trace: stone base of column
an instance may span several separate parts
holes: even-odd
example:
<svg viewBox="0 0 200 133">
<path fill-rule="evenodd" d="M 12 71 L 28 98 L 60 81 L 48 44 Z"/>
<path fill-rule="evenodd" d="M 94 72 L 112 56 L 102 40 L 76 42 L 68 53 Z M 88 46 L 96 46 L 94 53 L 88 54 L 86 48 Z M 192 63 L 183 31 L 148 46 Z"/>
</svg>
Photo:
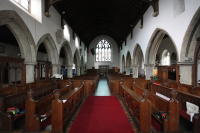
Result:
<svg viewBox="0 0 200 133">
<path fill-rule="evenodd" d="M 130 75 L 130 68 L 125 68 L 126 74 L 126 75 Z"/>
<path fill-rule="evenodd" d="M 72 78 L 73 77 L 72 74 L 72 65 L 68 66 L 67 67 L 67 76 L 68 78 Z"/>
<path fill-rule="evenodd" d="M 153 73 L 154 65 L 155 64 L 145 64 L 146 68 L 146 80 L 150 80 L 151 78 L 149 77 L 153 76 L 154 72 Z"/>
<path fill-rule="evenodd" d="M 176 63 L 179 65 L 179 71 L 180 79 L 180 83 L 190 85 L 192 85 L 192 67 L 194 63 L 195 62 L 180 62 Z"/>
<path fill-rule="evenodd" d="M 132 69 L 133 73 L 132 77 L 134 78 L 138 78 L 138 66 L 133 66 L 133 71 Z"/>
<path fill-rule="evenodd" d="M 26 83 L 29 83 L 34 82 L 34 73 L 35 75 L 34 71 L 34 67 L 36 63 L 37 62 L 24 62 L 24 63 L 26 66 Z"/>
</svg>

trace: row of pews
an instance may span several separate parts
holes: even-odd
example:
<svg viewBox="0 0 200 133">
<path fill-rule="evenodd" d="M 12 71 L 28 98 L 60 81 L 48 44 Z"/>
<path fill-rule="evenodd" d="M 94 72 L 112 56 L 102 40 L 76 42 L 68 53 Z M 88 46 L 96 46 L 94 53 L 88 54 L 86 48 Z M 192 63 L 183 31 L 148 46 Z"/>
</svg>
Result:
<svg viewBox="0 0 200 133">
<path fill-rule="evenodd" d="M 151 126 L 153 126 L 156 131 L 173 132 L 179 132 L 179 122 L 180 122 L 179 118 L 182 117 L 192 124 L 192 130 L 196 132 L 200 132 L 200 126 L 199 128 L 200 118 L 200 114 L 195 114 L 191 123 L 190 120 L 190 116 L 185 112 L 187 111 L 186 106 L 186 102 L 192 103 L 200 107 L 200 96 L 198 92 L 200 91 L 200 87 L 195 87 L 193 86 L 180 84 L 176 82 L 167 80 L 153 80 L 153 78 L 150 80 L 146 80 L 143 78 L 137 78 L 135 79 L 128 75 L 113 74 L 109 74 L 107 77 L 108 84 L 110 90 L 114 96 L 119 96 L 123 101 L 129 112 L 140 127 L 140 131 L 145 132 L 151 132 Z M 161 118 L 158 117 L 159 112 L 160 113 L 164 114 L 165 117 Z M 167 100 L 159 96 L 161 95 L 167 97 Z"/>
<path fill-rule="evenodd" d="M 14 124 L 20 119 L 24 119 L 25 123 L 24 127 L 25 127 L 24 131 L 29 132 L 39 132 L 44 130 L 48 126 L 46 125 L 51 125 L 52 129 L 51 132 L 55 133 L 58 132 L 62 132 L 72 116 L 82 101 L 84 99 L 94 94 L 99 81 L 99 76 L 95 74 L 89 74 L 87 75 L 74 77 L 69 79 L 60 80 L 60 79 L 49 80 L 31 83 L 25 85 L 15 86 L 11 89 L 16 89 L 15 93 L 11 93 L 10 89 L 6 90 L 5 88 L 1 90 L 0 101 L 0 109 L 1 113 L 0 113 L 2 121 L 2 128 L 0 131 L 15 131 Z M 12 112 L 6 111 L 10 108 L 17 108 L 23 112 L 16 115 Z M 24 89 L 21 88 L 24 87 Z"/>
</svg>

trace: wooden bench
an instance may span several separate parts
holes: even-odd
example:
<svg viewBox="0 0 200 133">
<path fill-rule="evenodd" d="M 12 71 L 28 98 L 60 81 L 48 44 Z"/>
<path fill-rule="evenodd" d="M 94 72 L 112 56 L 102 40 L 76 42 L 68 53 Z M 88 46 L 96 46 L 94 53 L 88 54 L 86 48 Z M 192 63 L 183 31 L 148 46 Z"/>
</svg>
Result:
<svg viewBox="0 0 200 133">
<path fill-rule="evenodd" d="M 33 97 L 33 92 L 31 89 L 28 93 L 28 98 L 25 103 L 25 128 L 27 132 L 37 132 L 42 130 L 49 124 L 51 124 L 51 109 L 52 101 L 54 100 L 54 96 L 55 92 L 48 95 L 38 100 L 35 100 Z M 63 88 L 58 90 L 57 92 L 58 92 L 62 95 L 69 93 L 70 86 L 68 84 L 67 86 Z M 46 114 L 46 120 L 42 121 L 41 122 L 40 116 Z"/>
<path fill-rule="evenodd" d="M 130 89 L 123 84 L 121 84 L 120 95 L 124 102 L 126 107 L 129 108 L 130 108 L 130 105 L 126 103 L 129 102 L 134 103 L 132 107 L 131 107 L 133 110 L 132 115 L 133 113 L 133 118 L 138 122 L 140 129 L 141 132 L 146 133 L 150 133 L 151 131 L 151 102 L 147 99 L 148 95 L 146 92 L 142 95 L 144 95 L 144 98 L 138 95 Z M 136 111 L 139 114 L 140 120 L 137 120 Z"/>
<path fill-rule="evenodd" d="M 181 116 L 189 121 L 190 121 L 190 117 L 187 113 L 186 115 L 186 102 L 189 102 L 194 104 L 200 107 L 200 96 L 198 96 L 191 94 L 178 90 L 176 90 L 178 94 L 177 97 L 176 97 L 179 102 L 179 110 L 180 108 L 179 112 L 180 116 Z M 174 89 L 172 88 L 171 88 L 155 84 L 152 83 L 150 88 L 150 92 L 154 94 L 156 94 L 156 92 L 161 94 L 167 97 L 170 97 L 171 96 L 170 92 Z M 195 114 L 194 118 L 193 116 L 193 120 L 194 132 L 195 130 L 200 132 L 200 128 L 197 123 L 200 123 L 200 114 Z"/>
<path fill-rule="evenodd" d="M 60 97 L 60 93 L 56 92 L 55 95 L 55 100 L 52 101 L 52 115 L 51 119 L 52 123 L 52 132 L 54 133 L 58 133 L 63 132 L 63 128 L 65 127 L 67 123 L 73 115 L 73 114 L 79 105 L 81 103 L 84 96 L 83 94 L 84 90 L 84 86 L 83 88 L 84 83 L 82 81 L 82 84 L 74 89 L 69 93 Z"/>
<path fill-rule="evenodd" d="M 150 92 L 145 89 L 141 88 L 136 85 L 136 83 L 133 83 L 133 91 L 137 94 L 141 96 L 146 91 L 148 94 L 148 98 L 152 103 L 152 116 L 157 120 L 153 120 L 154 124 L 152 124 L 154 127 L 155 128 L 163 130 L 165 132 L 178 132 L 179 130 L 179 101 L 176 99 L 177 93 L 175 90 L 172 90 L 169 92 L 171 96 L 170 100 L 168 101 Z M 157 118 L 153 112 L 157 112 L 159 111 L 163 111 L 167 113 L 169 117 L 166 117 L 162 122 L 162 120 Z M 159 128 L 159 126 L 160 125 L 163 127 Z"/>
<path fill-rule="evenodd" d="M 17 107 L 21 110 L 24 110 L 25 108 L 25 101 L 26 101 L 28 97 L 27 92 L 29 91 L 22 91 L 24 92 L 17 93 L 17 94 L 4 97 L 0 97 L 0 109 L 2 117 L 2 128 L 4 131 L 8 131 L 12 130 L 12 125 L 13 121 L 17 120 L 19 118 L 24 115 L 24 113 L 16 116 L 14 117 L 11 112 L 6 112 L 6 109 L 9 108 L 13 107 Z M 38 99 L 43 97 L 53 92 L 54 89 L 57 89 L 57 84 L 59 83 L 52 83 L 52 84 L 45 86 L 36 88 L 32 90 L 34 93 L 34 99 Z"/>
</svg>

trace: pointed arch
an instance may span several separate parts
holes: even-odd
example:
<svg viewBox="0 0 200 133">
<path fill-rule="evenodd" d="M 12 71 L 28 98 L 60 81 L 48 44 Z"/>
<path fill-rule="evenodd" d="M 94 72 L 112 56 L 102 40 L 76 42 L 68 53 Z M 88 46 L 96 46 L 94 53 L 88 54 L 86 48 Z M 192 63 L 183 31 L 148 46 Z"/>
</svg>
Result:
<svg viewBox="0 0 200 133">
<path fill-rule="evenodd" d="M 131 55 L 129 51 L 128 50 L 126 57 L 126 68 L 130 68 L 132 66 L 131 61 Z"/>
<path fill-rule="evenodd" d="M 76 62 L 76 66 L 79 67 L 81 66 L 80 57 L 80 55 L 78 49 L 76 49 L 74 53 L 74 57 Z"/>
<path fill-rule="evenodd" d="M 142 50 L 139 44 L 136 44 L 134 49 L 133 52 L 133 61 L 132 61 L 134 66 L 139 66 L 139 63 L 142 58 L 140 57 L 144 57 L 143 54 Z"/>
<path fill-rule="evenodd" d="M 183 62 L 185 61 L 185 57 L 188 57 L 192 59 L 193 61 L 194 59 L 194 54 L 196 46 L 196 41 L 199 36 L 200 38 L 200 7 L 199 7 L 192 19 L 188 27 L 184 37 L 181 49 L 180 57 L 180 61 Z"/>
<path fill-rule="evenodd" d="M 49 33 L 45 34 L 39 39 L 39 40 L 36 47 L 36 48 L 38 52 L 38 49 L 41 43 L 44 43 L 45 48 L 46 48 L 48 59 L 48 60 L 52 62 L 52 64 L 59 64 L 59 58 L 57 50 L 56 45 L 53 39 Z"/>
<path fill-rule="evenodd" d="M 8 27 L 15 37 L 18 43 L 21 54 L 21 57 L 25 59 L 25 63 L 35 63 L 36 61 L 36 53 L 35 44 L 34 40 L 30 31 L 22 19 L 15 11 L 9 10 L 3 10 L 1 11 L 0 12 L 0 26 L 2 25 L 6 25 Z"/>
<path fill-rule="evenodd" d="M 81 58 L 81 67 L 84 67 L 84 60 L 82 55 Z"/>
<path fill-rule="evenodd" d="M 125 58 L 123 54 L 122 59 L 122 73 L 125 69 Z"/>
<path fill-rule="evenodd" d="M 165 35 L 168 35 L 173 43 L 177 53 L 177 59 L 179 59 L 178 54 L 179 56 L 177 48 L 172 38 L 165 30 L 157 28 L 153 33 L 148 44 L 145 55 L 145 64 L 149 64 L 154 65 L 155 63 L 156 56 L 157 52 L 162 40 Z"/>
<path fill-rule="evenodd" d="M 66 41 L 64 41 L 61 46 L 59 50 L 59 55 L 63 46 L 65 52 L 66 62 L 67 66 L 72 66 L 73 64 L 73 58 L 71 49 L 69 43 Z"/>
</svg>

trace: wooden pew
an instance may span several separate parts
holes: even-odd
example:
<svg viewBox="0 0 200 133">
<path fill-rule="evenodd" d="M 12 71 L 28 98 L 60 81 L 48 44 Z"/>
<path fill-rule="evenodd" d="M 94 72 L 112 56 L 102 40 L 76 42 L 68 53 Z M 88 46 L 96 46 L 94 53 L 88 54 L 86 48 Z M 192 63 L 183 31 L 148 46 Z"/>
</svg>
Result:
<svg viewBox="0 0 200 133">
<path fill-rule="evenodd" d="M 60 98 L 60 93 L 56 92 L 55 95 L 55 100 L 52 101 L 52 121 L 52 132 L 55 133 L 59 133 L 63 132 L 63 127 L 65 127 L 65 126 L 72 116 L 76 109 L 82 101 L 83 97 L 84 87 L 83 88 L 84 83 L 82 81 L 82 84 L 74 89 L 69 93 L 65 95 Z M 65 100 L 65 102 L 62 101 Z"/>
<path fill-rule="evenodd" d="M 157 123 L 158 121 L 161 125 L 162 123 L 163 131 L 166 132 L 178 132 L 179 130 L 179 101 L 176 99 L 177 93 L 175 90 L 170 90 L 169 93 L 171 97 L 169 101 L 166 100 L 148 91 L 146 92 L 149 94 L 148 98 L 152 103 L 152 109 L 154 112 L 163 111 L 167 113 L 169 117 L 167 117 L 162 121 L 155 116 L 153 112 L 152 113 L 152 117 L 153 115 L 155 119 L 156 117 Z M 133 85 L 133 91 L 137 94 L 141 96 L 146 90 L 137 86 L 134 82 Z"/>
<path fill-rule="evenodd" d="M 25 128 L 27 132 L 37 132 L 43 130 L 46 126 L 46 125 L 51 123 L 51 104 L 54 99 L 54 94 L 55 92 L 48 95 L 38 100 L 34 100 L 33 96 L 33 92 L 31 89 L 28 93 L 28 98 L 25 103 Z M 63 88 L 58 90 L 57 92 L 58 92 L 62 95 L 69 93 L 70 87 L 69 85 L 68 85 Z M 47 119 L 41 122 L 40 116 L 44 114 L 46 113 L 46 118 Z M 45 122 L 47 123 L 44 123 Z"/>
<path fill-rule="evenodd" d="M 176 97 L 179 102 L 179 107 L 180 111 L 179 109 L 180 116 L 181 116 L 188 120 L 189 122 L 189 115 L 186 114 L 186 103 L 187 101 L 196 105 L 200 107 L 200 96 L 198 96 L 181 91 L 177 90 L 176 90 L 178 94 L 177 97 Z M 156 92 L 161 94 L 167 97 L 170 97 L 171 96 L 170 92 L 174 89 L 167 87 L 155 84 L 151 84 L 150 92 L 154 94 L 156 94 Z M 193 116 L 193 121 L 197 121 L 199 124 L 200 120 L 200 114 L 195 114 L 194 118 Z M 193 122 L 194 130 L 196 129 L 197 130 L 200 132 L 200 128 L 197 123 Z"/>
<path fill-rule="evenodd" d="M 67 80 L 58 80 L 59 86 L 61 86 L 63 84 L 68 84 L 70 81 L 72 84 L 72 90 L 76 88 L 77 87 L 79 87 L 82 83 L 83 81 L 84 83 L 84 98 L 87 98 L 87 96 L 92 96 L 94 94 L 95 90 L 94 88 L 96 87 L 94 87 L 95 85 L 93 84 L 97 82 L 94 80 L 87 80 L 73 79 L 68 80 L 70 79 Z"/>
<path fill-rule="evenodd" d="M 28 97 L 27 92 L 29 91 L 22 91 L 24 92 L 17 93 L 17 94 L 4 97 L 0 97 L 0 109 L 2 117 L 2 128 L 4 131 L 8 131 L 12 130 L 12 125 L 13 121 L 20 117 L 18 115 L 14 117 L 11 112 L 6 112 L 6 109 L 12 107 L 18 107 L 23 110 L 25 109 L 25 101 L 26 101 Z M 46 86 L 40 87 L 33 89 L 34 95 L 34 99 L 38 99 L 43 97 L 53 92 L 54 89 L 57 89 L 57 84 L 59 83 L 53 83 L 51 84 Z M 20 116 L 22 115 L 21 113 Z"/>
<path fill-rule="evenodd" d="M 120 98 L 121 96 L 127 108 L 131 107 L 127 104 L 127 100 L 134 104 L 133 110 L 134 110 L 132 114 L 133 114 L 133 118 L 139 123 L 140 131 L 144 133 L 150 133 L 151 131 L 151 102 L 147 99 L 148 97 L 148 93 L 146 92 L 143 94 L 144 98 L 138 95 L 130 89 L 127 87 L 122 83 L 121 86 L 120 93 Z M 137 120 L 136 113 L 138 110 L 139 112 L 140 121 Z M 139 110 L 138 108 L 139 106 Z"/>
</svg>

